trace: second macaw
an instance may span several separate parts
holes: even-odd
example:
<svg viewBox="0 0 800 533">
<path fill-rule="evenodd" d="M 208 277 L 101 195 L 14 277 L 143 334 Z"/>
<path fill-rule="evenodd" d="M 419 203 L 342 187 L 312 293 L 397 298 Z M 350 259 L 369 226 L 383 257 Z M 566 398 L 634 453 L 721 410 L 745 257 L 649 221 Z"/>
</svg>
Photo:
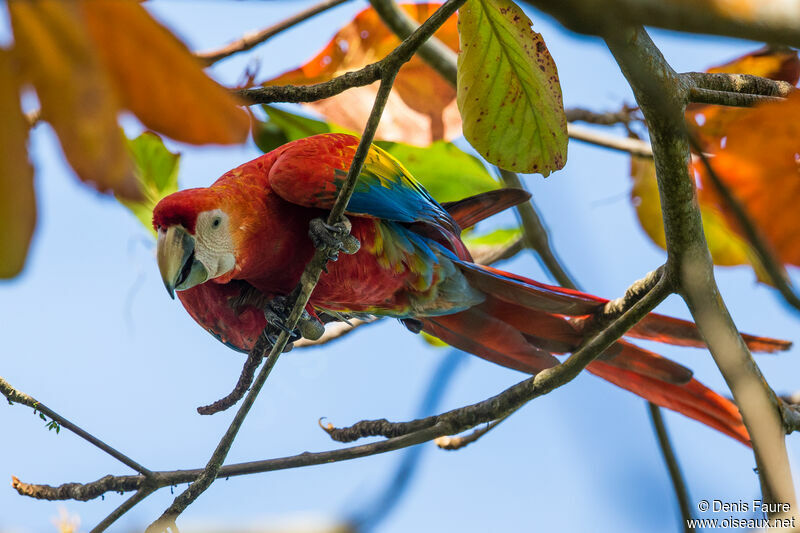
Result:
<svg viewBox="0 0 800 533">
<path fill-rule="evenodd" d="M 573 352 L 586 336 L 573 317 L 589 317 L 608 301 L 585 293 L 547 285 L 473 262 L 460 236 L 461 228 L 527 198 L 520 190 L 497 192 L 443 205 L 438 204 L 398 161 L 374 145 L 370 151 L 347 210 L 352 236 L 360 242 L 327 266 L 307 305 L 313 335 L 323 328 L 317 318 L 367 314 L 400 318 L 412 330 L 426 332 L 458 348 L 504 366 L 532 374 L 559 363 L 553 355 Z M 267 323 L 271 301 L 290 294 L 316 247 L 308 231 L 333 205 L 359 141 L 346 134 L 323 134 L 291 142 L 224 174 L 210 187 L 184 190 L 166 197 L 155 207 L 153 223 L 158 233 L 157 256 L 162 277 L 170 294 L 175 290 L 190 316 L 221 341 L 238 350 L 249 351 Z M 749 445 L 749 438 L 736 405 L 697 382 L 686 367 L 621 339 L 586 370 L 659 405 L 673 409 Z M 685 346 L 705 346 L 693 323 L 652 313 L 631 329 L 626 336 Z M 744 339 L 752 350 L 769 352 L 788 349 L 790 342 L 745 335 Z"/>
</svg>

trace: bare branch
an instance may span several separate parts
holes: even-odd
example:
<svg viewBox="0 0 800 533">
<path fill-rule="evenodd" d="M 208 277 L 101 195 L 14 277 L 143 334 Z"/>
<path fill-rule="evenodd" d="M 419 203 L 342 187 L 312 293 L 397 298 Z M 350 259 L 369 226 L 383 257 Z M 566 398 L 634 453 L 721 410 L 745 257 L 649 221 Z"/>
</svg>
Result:
<svg viewBox="0 0 800 533">
<path fill-rule="evenodd" d="M 689 87 L 671 68 L 642 27 L 632 31 L 605 38 L 609 47 L 629 82 L 646 120 L 652 141 L 668 250 L 667 276 L 676 281 L 704 338 L 738 405 L 752 441 L 765 501 L 788 503 L 793 513 L 797 512 L 795 495 L 777 399 L 763 377 L 734 324 L 720 295 L 714 279 L 713 267 L 704 234 L 693 182 L 688 172 L 689 142 L 683 119 Z"/>
<path fill-rule="evenodd" d="M 550 245 L 547 231 L 531 200 L 518 206 L 517 209 L 521 219 L 526 245 L 537 253 L 548 270 L 561 286 L 575 289 L 576 285 L 560 263 Z M 499 169 L 501 178 L 506 187 L 526 189 L 517 174 L 503 169 Z"/>
<path fill-rule="evenodd" d="M 204 66 L 209 66 L 221 60 L 240 52 L 249 50 L 266 41 L 272 37 L 284 31 L 301 23 L 318 14 L 344 3 L 349 0 L 325 0 L 282 21 L 259 31 L 247 34 L 241 38 L 217 49 L 197 52 L 193 55 L 203 62 Z"/>
<path fill-rule="evenodd" d="M 800 47 L 800 13 L 794 0 L 777 1 L 747 0 L 734 4 L 726 0 L 708 0 L 669 2 L 655 0 L 524 0 L 529 3 L 553 15 L 568 28 L 578 32 L 596 35 L 611 35 L 624 29 L 644 25 L 694 33 L 720 35 L 762 42 L 786 44 L 795 47 Z"/>
<path fill-rule="evenodd" d="M 680 74 L 680 77 L 694 87 L 711 90 L 756 95 L 782 97 L 787 97 L 797 89 L 791 83 L 747 74 L 711 73 L 688 72 Z"/>
<path fill-rule="evenodd" d="M 197 412 L 202 415 L 211 415 L 229 408 L 236 404 L 245 394 L 252 383 L 255 375 L 255 371 L 263 360 L 264 355 L 271 346 L 266 336 L 261 334 L 255 344 L 249 353 L 237 382 L 231 393 L 221 399 L 216 401 L 209 405 L 198 407 Z"/>
<path fill-rule="evenodd" d="M 709 104 L 736 107 L 751 107 L 768 102 L 783 101 L 785 98 L 778 96 L 768 96 L 753 94 L 721 91 L 696 87 L 691 87 L 689 91 L 689 101 L 695 103 Z"/>
<path fill-rule="evenodd" d="M 568 122 L 585 122 L 598 125 L 604 125 L 608 126 L 618 124 L 622 124 L 627 125 L 636 119 L 635 115 L 637 110 L 635 107 L 628 107 L 626 104 L 620 111 L 606 112 L 597 112 L 582 108 L 569 108 L 565 109 L 566 118 Z"/>
<path fill-rule="evenodd" d="M 146 498 L 156 490 L 156 487 L 147 487 L 145 488 L 140 488 L 134 495 L 127 499 L 91 530 L 90 533 L 99 533 L 106 530 L 109 527 L 122 516 L 129 511 L 136 505 Z"/>
<path fill-rule="evenodd" d="M 453 451 L 463 448 L 476 441 L 508 418 L 512 413 L 502 417 L 489 423 L 484 426 L 474 430 L 469 434 L 462 436 L 445 436 L 435 439 L 434 442 L 439 448 L 444 450 Z"/>
<path fill-rule="evenodd" d="M 604 134 L 585 127 L 569 123 L 568 126 L 568 132 L 570 138 L 591 144 L 644 157 L 652 157 L 652 148 L 648 142 L 637 139 Z"/>
<path fill-rule="evenodd" d="M 434 36 L 433 36 L 420 46 L 416 53 L 433 68 L 447 81 L 455 88 L 457 80 L 456 53 Z M 401 39 L 405 39 L 416 30 L 419 24 L 405 13 L 394 0 L 370 0 L 370 3 L 386 25 Z"/>
<path fill-rule="evenodd" d="M 17 390 L 0 376 L 0 393 L 11 403 L 13 402 L 22 404 L 32 408 L 49 417 L 60 426 L 72 432 L 134 470 L 144 475 L 150 475 L 152 472 L 132 459 L 107 444 L 28 395 Z"/>
<path fill-rule="evenodd" d="M 691 509 L 687 487 L 672 447 L 666 428 L 661 409 L 655 404 L 648 402 L 648 409 L 660 448 L 672 482 L 678 505 L 682 524 L 685 533 L 691 533 L 695 530 L 689 527 L 689 521 L 692 517 Z"/>
</svg>

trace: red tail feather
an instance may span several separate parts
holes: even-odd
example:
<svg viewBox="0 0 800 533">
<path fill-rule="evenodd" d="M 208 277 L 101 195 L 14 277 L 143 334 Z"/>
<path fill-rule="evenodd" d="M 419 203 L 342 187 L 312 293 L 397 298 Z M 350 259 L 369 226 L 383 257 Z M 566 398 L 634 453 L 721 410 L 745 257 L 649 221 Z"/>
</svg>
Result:
<svg viewBox="0 0 800 533">
<path fill-rule="evenodd" d="M 459 265 L 472 285 L 486 294 L 486 300 L 481 304 L 465 311 L 451 315 L 422 319 L 425 331 L 456 347 L 507 367 L 533 374 L 558 363 L 551 353 L 565 353 L 573 351 L 581 344 L 583 337 L 566 316 L 588 316 L 607 301 L 580 292 L 549 286 L 501 271 L 464 262 Z M 621 339 L 598 359 L 587 366 L 587 370 L 658 405 L 674 410 L 716 429 L 749 446 L 749 438 L 737 407 L 730 401 L 712 391 L 693 378 L 690 370 L 677 363 Z M 629 336 L 686 346 L 705 346 L 694 323 L 651 313 L 629 332 Z M 768 338 L 743 336 L 751 349 L 766 351 L 786 350 L 792 343 Z"/>
</svg>

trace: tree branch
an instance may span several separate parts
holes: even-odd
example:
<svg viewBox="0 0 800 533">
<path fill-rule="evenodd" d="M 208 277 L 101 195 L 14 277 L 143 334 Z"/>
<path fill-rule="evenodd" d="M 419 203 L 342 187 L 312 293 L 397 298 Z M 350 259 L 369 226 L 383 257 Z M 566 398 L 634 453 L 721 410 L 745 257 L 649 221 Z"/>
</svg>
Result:
<svg viewBox="0 0 800 533">
<path fill-rule="evenodd" d="M 796 501 L 777 399 L 765 381 L 730 317 L 714 280 L 713 267 L 704 234 L 693 182 L 688 172 L 689 142 L 683 118 L 689 90 L 685 80 L 674 72 L 642 28 L 608 36 L 606 42 L 632 88 L 646 121 L 652 141 L 668 250 L 667 277 L 676 281 L 714 358 L 733 394 L 751 438 L 765 501 L 788 503 L 796 514 Z"/>
<path fill-rule="evenodd" d="M 416 53 L 454 87 L 456 86 L 457 74 L 457 54 L 434 36 L 433 36 L 420 46 Z M 403 11 L 394 0 L 370 0 L 370 3 L 382 20 L 401 40 L 406 38 L 415 31 L 419 24 Z"/>
<path fill-rule="evenodd" d="M 513 413 L 509 414 L 490 422 L 484 426 L 474 430 L 469 434 L 462 436 L 445 436 L 435 439 L 434 442 L 440 449 L 451 451 L 459 450 L 473 443 L 503 422 Z"/>
<path fill-rule="evenodd" d="M 565 114 L 568 122 L 585 122 L 598 125 L 603 125 L 607 126 L 619 124 L 627 125 L 635 119 L 634 115 L 638 108 L 632 108 L 625 105 L 621 110 L 610 112 L 597 112 L 587 109 L 577 107 L 565 109 Z"/>
<path fill-rule="evenodd" d="M 241 38 L 217 49 L 195 52 L 194 56 L 201 60 L 204 66 L 208 66 L 237 53 L 249 50 L 264 42 L 274 36 L 318 14 L 349 1 L 350 0 L 325 0 L 280 22 L 256 32 L 246 34 Z"/>
<path fill-rule="evenodd" d="M 564 268 L 560 263 L 550 245 L 548 233 L 532 202 L 531 200 L 516 207 L 520 216 L 526 245 L 538 254 L 546 268 L 561 286 L 575 289 L 576 285 Z M 526 189 L 517 174 L 503 169 L 499 169 L 501 179 L 506 187 Z"/>
<path fill-rule="evenodd" d="M 648 142 L 633 138 L 616 136 L 600 133 L 588 128 L 570 123 L 567 124 L 570 139 L 577 140 L 591 144 L 644 157 L 652 157 L 652 148 Z"/>
<path fill-rule="evenodd" d="M 644 25 L 694 33 L 719 35 L 770 43 L 779 43 L 800 48 L 800 13 L 795 2 L 751 0 L 735 3 L 724 0 L 673 1 L 647 0 L 524 0 L 528 3 L 548 12 L 573 31 L 595 35 L 611 35 L 624 29 Z"/>
<path fill-rule="evenodd" d="M 32 408 L 49 417 L 61 427 L 67 429 L 75 434 L 134 470 L 144 475 L 151 475 L 152 472 L 140 464 L 89 433 L 30 396 L 12 387 L 7 381 L 0 377 L 0 393 L 11 403 L 19 403 Z"/>
<path fill-rule="evenodd" d="M 677 502 L 682 525 L 685 533 L 691 533 L 695 530 L 689 527 L 689 522 L 692 518 L 691 509 L 687 487 L 672 447 L 666 428 L 661 409 L 655 404 L 651 402 L 647 402 L 650 416 L 662 454 L 665 463 L 677 498 Z"/>
<path fill-rule="evenodd" d="M 778 96 L 767 96 L 755 94 L 722 91 L 695 87 L 691 87 L 689 91 L 689 101 L 695 103 L 709 104 L 736 107 L 753 107 L 757 105 L 769 102 L 781 101 L 785 98 Z"/>
<path fill-rule="evenodd" d="M 765 96 L 787 97 L 796 90 L 795 86 L 788 82 L 782 81 L 746 74 L 716 73 L 687 72 L 679 75 L 682 80 L 699 89 Z"/>
</svg>

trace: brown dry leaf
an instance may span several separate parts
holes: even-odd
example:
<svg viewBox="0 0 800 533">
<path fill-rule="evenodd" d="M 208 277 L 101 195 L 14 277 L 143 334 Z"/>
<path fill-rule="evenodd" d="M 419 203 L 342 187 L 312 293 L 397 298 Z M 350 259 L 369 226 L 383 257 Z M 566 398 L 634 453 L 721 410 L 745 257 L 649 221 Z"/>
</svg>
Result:
<svg viewBox="0 0 800 533">
<path fill-rule="evenodd" d="M 729 73 L 750 74 L 796 84 L 800 76 L 800 61 L 796 50 L 783 47 L 768 46 L 735 59 L 727 63 L 708 69 L 708 73 Z M 737 119 L 742 113 L 746 113 L 747 109 L 717 106 L 702 104 L 692 104 L 687 107 L 686 116 L 687 123 L 702 146 L 710 148 L 718 148 L 720 140 L 725 136 L 725 132 L 731 122 Z"/>
<path fill-rule="evenodd" d="M 18 274 L 23 267 L 36 221 L 36 206 L 33 179 L 33 170 L 27 156 L 26 143 L 28 131 L 28 124 L 20 108 L 19 88 L 16 74 L 13 69 L 11 55 L 7 50 L 0 49 L 0 114 L 3 118 L 3 124 L 0 130 L 0 225 L 3 229 L 0 233 L 0 278 L 9 278 Z"/>
<path fill-rule="evenodd" d="M 798 207 L 800 203 L 800 93 L 795 93 L 785 101 L 772 103 L 746 110 L 730 123 L 725 131 L 726 139 L 723 147 L 719 148 L 711 160 L 712 168 L 744 206 L 748 214 L 777 254 L 781 262 L 800 266 L 800 211 Z M 715 194 L 709 179 L 700 167 L 700 180 L 704 193 L 701 201 L 708 204 L 713 202 L 724 211 L 725 205 Z M 731 228 L 738 231 L 738 226 L 732 214 L 726 214 Z"/>
<path fill-rule="evenodd" d="M 80 5 L 89 33 L 102 62 L 118 94 L 122 106 L 130 110 L 148 127 L 179 141 L 195 144 L 215 143 L 220 144 L 242 143 L 246 140 L 250 125 L 248 114 L 237 105 L 241 104 L 224 88 L 209 78 L 184 44 L 151 17 L 147 11 L 134 0 L 117 0 L 113 1 L 81 0 Z"/>
<path fill-rule="evenodd" d="M 461 135 L 461 119 L 455 102 L 456 90 L 419 57 L 414 56 L 399 72 L 376 136 L 381 139 L 425 146 L 437 140 L 450 140 Z M 304 65 L 264 83 L 264 85 L 302 85 L 324 82 L 348 71 L 357 70 L 388 55 L 400 43 L 393 32 L 383 24 L 378 14 L 371 8 L 367 8 L 339 31 L 322 51 Z M 372 85 L 348 90 L 334 97 L 307 105 L 330 121 L 348 129 L 359 131 L 363 129 L 378 87 L 378 82 Z M 434 35 L 455 52 L 459 47 L 455 15 L 449 19 Z M 419 23 L 425 21 L 441 4 L 437 3 L 401 4 L 402 9 Z"/>
<path fill-rule="evenodd" d="M 14 51 L 21 65 L 25 67 L 24 74 L 36 89 L 41 106 L 41 117 L 50 123 L 58 135 L 67 160 L 82 180 L 92 183 L 101 191 L 110 189 L 122 196 L 134 199 L 139 197 L 140 193 L 125 146 L 123 135 L 117 124 L 118 105 L 102 67 L 94 52 L 94 45 L 89 38 L 77 3 L 73 1 L 55 0 L 42 0 L 37 2 L 9 2 L 8 6 L 16 44 Z"/>
</svg>

